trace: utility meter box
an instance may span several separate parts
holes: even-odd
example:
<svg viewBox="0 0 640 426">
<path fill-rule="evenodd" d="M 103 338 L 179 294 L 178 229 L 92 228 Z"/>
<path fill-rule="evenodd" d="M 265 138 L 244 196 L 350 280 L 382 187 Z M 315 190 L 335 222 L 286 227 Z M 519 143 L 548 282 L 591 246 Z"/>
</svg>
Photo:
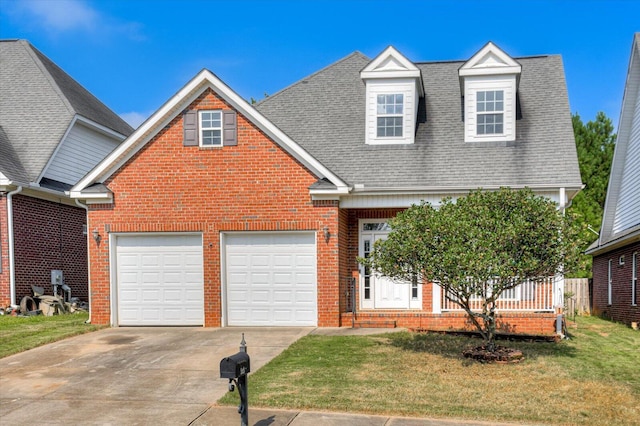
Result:
<svg viewBox="0 0 640 426">
<path fill-rule="evenodd" d="M 54 285 L 62 285 L 63 283 L 63 274 L 62 270 L 51 270 L 51 284 Z"/>
</svg>

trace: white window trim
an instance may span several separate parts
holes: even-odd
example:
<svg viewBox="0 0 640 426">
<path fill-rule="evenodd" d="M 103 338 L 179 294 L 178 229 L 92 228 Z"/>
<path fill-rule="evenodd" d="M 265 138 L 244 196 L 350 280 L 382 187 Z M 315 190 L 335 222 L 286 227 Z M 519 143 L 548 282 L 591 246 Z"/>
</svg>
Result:
<svg viewBox="0 0 640 426">
<path fill-rule="evenodd" d="M 631 306 L 637 306 L 637 300 L 636 296 L 637 288 L 637 269 L 638 271 L 637 265 L 638 253 L 637 251 L 632 253 L 632 266 L 631 289 Z"/>
<path fill-rule="evenodd" d="M 419 95 L 416 88 L 416 81 L 409 79 L 396 79 L 398 80 L 388 81 L 377 80 L 367 81 L 366 94 L 366 119 L 365 140 L 366 144 L 371 145 L 413 144 L 415 140 L 415 133 Z M 392 94 L 396 95 L 400 94 L 403 95 L 402 136 L 392 137 L 388 136 L 380 137 L 377 136 L 377 119 L 379 115 L 377 112 L 377 99 L 378 95 L 390 95 Z"/>
<path fill-rule="evenodd" d="M 609 258 L 608 263 L 608 275 L 607 300 L 607 305 L 612 305 L 612 266 L 613 260 Z"/>
<path fill-rule="evenodd" d="M 465 142 L 504 142 L 515 141 L 516 137 L 516 101 L 517 95 L 516 80 L 515 76 L 502 76 L 488 77 L 466 77 L 464 84 L 464 116 Z M 477 134 L 477 119 L 478 115 L 477 106 L 477 92 L 503 91 L 503 132 L 499 134 Z"/>
<path fill-rule="evenodd" d="M 499 89 L 497 90 L 478 90 L 476 93 L 476 136 L 480 137 L 483 136 L 500 136 L 504 135 L 504 119 L 505 115 L 504 100 L 504 90 Z M 485 116 L 489 115 L 499 115 L 503 118 L 501 124 L 502 128 L 502 132 L 484 133 L 479 133 L 477 129 L 479 125 L 478 122 L 480 116 Z M 485 95 L 490 92 L 494 94 L 494 98 L 492 101 L 488 101 L 486 98 L 482 101 L 485 105 L 490 102 L 494 104 L 499 101 L 495 100 L 495 96 L 498 92 L 502 94 L 502 100 L 500 101 L 502 104 L 502 108 L 499 110 L 495 109 L 492 111 L 487 111 L 486 109 L 483 111 L 478 111 L 478 102 L 479 102 L 477 98 L 479 93 L 484 93 Z M 484 127 L 488 125 L 487 123 L 484 123 Z M 493 123 L 494 127 L 497 123 Z"/>
<path fill-rule="evenodd" d="M 205 148 L 215 148 L 223 146 L 223 114 L 222 110 L 199 110 L 198 113 L 198 142 L 200 147 Z M 203 127 L 203 113 L 215 113 L 217 112 L 220 116 L 220 127 Z M 203 132 L 209 130 L 219 130 L 220 134 L 220 144 L 203 144 Z"/>
<path fill-rule="evenodd" d="M 401 92 L 399 93 L 380 93 L 376 95 L 376 139 L 382 139 L 391 140 L 404 139 L 405 127 L 405 94 Z M 381 118 L 401 118 L 401 124 L 400 128 L 402 134 L 399 136 L 381 136 L 377 134 L 378 128 L 378 120 Z M 378 98 L 382 96 L 384 97 L 389 96 L 394 96 L 394 106 L 395 104 L 395 97 L 400 96 L 402 97 L 402 113 L 380 113 L 377 109 L 379 105 Z"/>
</svg>

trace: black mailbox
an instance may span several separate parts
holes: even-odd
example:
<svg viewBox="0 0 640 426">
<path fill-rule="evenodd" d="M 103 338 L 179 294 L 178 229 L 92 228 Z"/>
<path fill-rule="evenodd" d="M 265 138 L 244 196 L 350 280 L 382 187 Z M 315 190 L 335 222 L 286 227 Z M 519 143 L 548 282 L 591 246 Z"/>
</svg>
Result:
<svg viewBox="0 0 640 426">
<path fill-rule="evenodd" d="M 220 377 L 231 379 L 247 375 L 250 371 L 250 360 L 249 355 L 245 352 L 240 352 L 222 359 L 220 362 Z"/>
</svg>

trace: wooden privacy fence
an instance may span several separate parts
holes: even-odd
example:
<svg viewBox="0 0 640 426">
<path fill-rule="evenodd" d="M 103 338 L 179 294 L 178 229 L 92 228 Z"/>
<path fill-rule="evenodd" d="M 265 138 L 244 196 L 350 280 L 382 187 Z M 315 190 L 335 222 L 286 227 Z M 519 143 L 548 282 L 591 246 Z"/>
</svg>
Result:
<svg viewBox="0 0 640 426">
<path fill-rule="evenodd" d="M 590 303 L 589 280 L 588 278 L 565 278 L 565 304 L 566 310 L 565 314 L 572 317 L 574 314 L 581 315 L 585 314 L 589 315 L 591 303 Z"/>
</svg>

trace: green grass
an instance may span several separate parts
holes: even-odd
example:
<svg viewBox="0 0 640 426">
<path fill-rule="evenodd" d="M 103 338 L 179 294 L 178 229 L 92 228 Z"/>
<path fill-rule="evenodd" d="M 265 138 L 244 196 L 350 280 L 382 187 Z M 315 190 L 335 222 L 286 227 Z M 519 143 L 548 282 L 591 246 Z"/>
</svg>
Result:
<svg viewBox="0 0 640 426">
<path fill-rule="evenodd" d="M 0 358 L 4 357 L 72 336 L 89 332 L 102 328 L 103 327 L 84 323 L 89 317 L 88 313 L 75 313 L 65 315 L 49 316 L 34 316 L 28 317 L 0 316 Z"/>
<path fill-rule="evenodd" d="M 343 336 L 335 337 L 311 335 L 301 339 L 264 367 L 249 376 L 250 406 L 299 409 L 327 410 L 403 416 L 455 418 L 475 420 L 554 424 L 599 424 L 640 425 L 640 333 L 622 325 L 593 318 L 578 318 L 577 327 L 570 324 L 571 339 L 557 343 L 515 342 L 499 342 L 504 345 L 521 349 L 527 360 L 518 364 L 480 364 L 461 357 L 462 350 L 481 344 L 479 340 L 465 337 L 437 334 L 392 333 L 373 336 Z M 220 400 L 220 404 L 238 404 L 238 393 L 230 393 Z"/>
</svg>

